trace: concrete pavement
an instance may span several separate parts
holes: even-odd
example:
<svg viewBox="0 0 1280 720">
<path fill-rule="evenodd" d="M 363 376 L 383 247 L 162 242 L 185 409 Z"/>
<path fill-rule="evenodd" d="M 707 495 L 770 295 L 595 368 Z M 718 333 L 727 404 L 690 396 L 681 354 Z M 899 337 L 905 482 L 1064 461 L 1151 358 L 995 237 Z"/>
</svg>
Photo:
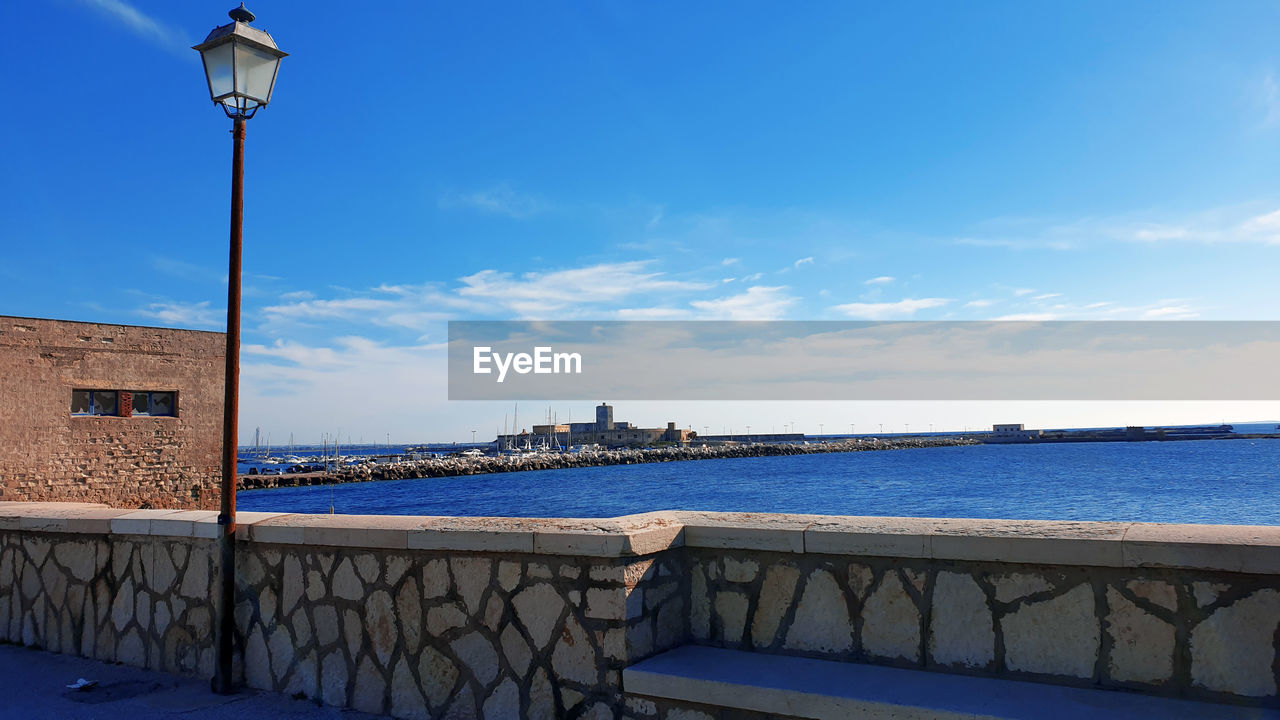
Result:
<svg viewBox="0 0 1280 720">
<path fill-rule="evenodd" d="M 136 668 L 0 643 L 0 720 L 34 720 L 48 718 L 75 720 L 155 720 L 179 718 L 222 720 L 241 720 L 266 716 L 274 720 L 373 720 L 379 716 L 322 706 L 308 700 L 296 700 L 280 694 L 245 689 L 231 696 L 222 696 L 211 693 L 207 679 L 184 678 Z M 65 688 L 81 678 L 98 681 L 93 689 L 78 691 Z"/>
</svg>

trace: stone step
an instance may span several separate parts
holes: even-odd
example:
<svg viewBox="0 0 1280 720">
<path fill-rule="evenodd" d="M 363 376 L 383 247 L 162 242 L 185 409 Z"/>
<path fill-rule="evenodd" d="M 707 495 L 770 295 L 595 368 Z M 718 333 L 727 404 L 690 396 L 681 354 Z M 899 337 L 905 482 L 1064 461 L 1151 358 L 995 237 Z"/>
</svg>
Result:
<svg viewBox="0 0 1280 720">
<path fill-rule="evenodd" d="M 770 714 L 783 717 L 822 719 L 860 718 L 893 720 L 960 719 L 1076 720 L 1082 718 L 1189 720 L 1280 720 L 1280 710 L 1236 706 L 1159 697 L 1111 690 L 1077 688 L 1011 680 L 958 675 L 686 645 L 637 663 L 623 670 L 623 687 L 628 696 L 643 697 L 670 705 L 690 704 Z"/>
</svg>

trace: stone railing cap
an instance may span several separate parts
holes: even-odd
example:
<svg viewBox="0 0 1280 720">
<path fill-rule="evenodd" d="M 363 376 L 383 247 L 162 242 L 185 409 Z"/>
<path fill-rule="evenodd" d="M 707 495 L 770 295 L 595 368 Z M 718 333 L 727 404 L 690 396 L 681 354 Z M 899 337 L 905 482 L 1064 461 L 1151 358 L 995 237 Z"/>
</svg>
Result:
<svg viewBox="0 0 1280 720">
<path fill-rule="evenodd" d="M 242 511 L 237 517 L 239 540 L 252 542 L 439 551 L 522 553 L 600 557 L 633 557 L 681 547 L 733 550 L 1089 566 L 1184 568 L 1272 574 L 1280 573 L 1280 526 L 1184 525 L 1146 523 L 840 516 L 664 511 L 601 519 L 450 517 L 386 515 L 315 515 Z M 0 530 L 131 534 L 207 538 L 217 537 L 216 511 L 140 510 L 113 509 L 101 504 L 0 502 Z"/>
</svg>

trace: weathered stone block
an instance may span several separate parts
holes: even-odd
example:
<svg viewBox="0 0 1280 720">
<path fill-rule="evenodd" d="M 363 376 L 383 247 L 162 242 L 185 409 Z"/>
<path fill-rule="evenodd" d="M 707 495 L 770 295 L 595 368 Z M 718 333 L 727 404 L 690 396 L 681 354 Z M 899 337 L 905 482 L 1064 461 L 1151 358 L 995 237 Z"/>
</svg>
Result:
<svg viewBox="0 0 1280 720">
<path fill-rule="evenodd" d="M 93 578 L 96 568 L 96 544 L 91 542 L 60 542 L 54 548 L 54 555 L 57 562 L 66 568 L 77 581 L 86 582 Z M 11 565 L 7 574 L 4 569 L 4 561 L 0 561 L 0 585 L 11 585 L 12 581 L 11 576 L 7 581 L 4 577 L 11 572 Z"/>
<path fill-rule="evenodd" d="M 625 619 L 627 615 L 627 602 L 622 588 L 589 588 L 586 593 L 586 605 L 585 616 L 590 618 L 607 619 Z"/>
<path fill-rule="evenodd" d="M 874 580 L 874 571 L 869 566 L 859 563 L 850 563 L 848 567 L 848 573 L 850 588 L 859 602 L 864 600 L 867 592 Z"/>
<path fill-rule="evenodd" d="M 1192 629 L 1190 641 L 1192 682 L 1196 685 L 1211 690 L 1253 697 L 1268 697 L 1277 695 L 1276 677 L 1273 670 L 1276 654 L 1273 642 L 1280 620 L 1280 592 L 1272 589 L 1262 589 L 1216 611 Z"/>
<path fill-rule="evenodd" d="M 385 679 L 370 657 L 366 656 L 361 658 L 357 669 L 356 678 L 352 694 L 351 705 L 354 709 L 364 712 L 376 714 L 382 714 L 387 687 Z"/>
<path fill-rule="evenodd" d="M 370 645 L 381 667 L 387 667 L 399 636 L 394 605 L 390 596 L 385 590 L 377 590 L 370 595 L 365 605 L 365 621 Z"/>
<path fill-rule="evenodd" d="M 393 671 L 389 697 L 389 701 L 391 715 L 397 718 L 404 718 L 414 720 L 425 720 L 430 717 L 430 711 L 406 659 L 402 657 L 397 663 Z"/>
<path fill-rule="evenodd" d="M 1112 640 L 1108 674 L 1113 680 L 1151 683 L 1163 683 L 1172 676 L 1175 639 L 1175 630 L 1173 626 L 1139 608 L 1110 586 L 1107 590 L 1107 602 L 1109 610 L 1106 620 L 1107 631 Z"/>
<path fill-rule="evenodd" d="M 846 652 L 853 648 L 853 634 L 848 607 L 843 593 L 830 572 L 818 568 L 808 576 L 793 622 L 786 636 L 785 644 L 787 648 L 827 652 Z"/>
<path fill-rule="evenodd" d="M 991 578 L 991 582 L 995 589 L 995 595 L 998 602 L 1007 603 L 1036 593 L 1054 590 L 1054 585 L 1041 575 L 1025 573 L 1012 573 Z"/>
<path fill-rule="evenodd" d="M 441 709 L 452 693 L 460 674 L 450 659 L 431 646 L 423 647 L 419 659 L 418 668 L 421 685 L 427 700 L 433 710 Z"/>
<path fill-rule="evenodd" d="M 340 650 L 334 650 L 324 657 L 321 667 L 321 698 L 325 704 L 335 706 L 345 706 L 347 702 L 347 688 L 349 681 L 349 673 L 347 663 Z"/>
<path fill-rule="evenodd" d="M 752 623 L 751 635 L 753 644 L 757 647 L 767 647 L 773 644 L 782 620 L 793 601 L 800 574 L 799 568 L 788 564 L 776 564 L 768 567 L 761 588 L 759 599 Z"/>
<path fill-rule="evenodd" d="M 397 596 L 396 607 L 405 644 L 406 651 L 412 654 L 417 652 L 421 637 L 422 613 L 420 596 L 416 580 L 411 576 L 403 584 Z"/>
<path fill-rule="evenodd" d="M 483 685 L 487 685 L 496 678 L 498 667 L 498 656 L 493 646 L 487 638 L 480 632 L 471 632 L 453 641 L 450 645 L 455 654 L 464 665 L 470 669 L 475 679 Z"/>
<path fill-rule="evenodd" d="M 734 645 L 742 643 L 746 620 L 746 615 L 748 607 L 748 598 L 740 592 L 721 591 L 716 594 L 714 606 L 718 620 L 722 629 L 724 642 Z"/>
<path fill-rule="evenodd" d="M 506 592 L 511 592 L 517 587 L 520 581 L 522 572 L 519 562 L 505 561 L 500 561 L 497 574 L 499 586 Z"/>
<path fill-rule="evenodd" d="M 357 658 L 364 641 L 364 628 L 359 614 L 349 609 L 343 612 L 343 638 L 347 647 L 349 657 L 353 659 Z"/>
<path fill-rule="evenodd" d="M 956 665 L 973 668 L 987 667 L 995 658 L 995 636 L 992 610 L 988 608 L 985 594 L 972 577 L 966 574 L 940 571 L 936 576 L 932 599 L 929 646 L 933 661 L 943 665 Z"/>
<path fill-rule="evenodd" d="M 591 643 L 590 636 L 571 613 L 565 620 L 565 629 L 556 645 L 552 655 L 552 668 L 558 677 L 593 686 L 598 680 L 598 672 L 595 649 Z"/>
<path fill-rule="evenodd" d="M 520 716 L 520 700 L 519 687 L 508 677 L 496 687 L 483 704 L 483 718 L 516 718 Z"/>
<path fill-rule="evenodd" d="M 546 583 L 538 583 L 521 591 L 513 597 L 512 602 L 517 616 L 528 631 L 536 649 L 541 651 L 550 643 L 553 631 L 559 624 L 560 616 L 564 609 L 565 602 L 551 585 Z"/>
<path fill-rule="evenodd" d="M 1131 580 L 1126 583 L 1126 587 L 1135 595 L 1171 611 L 1177 611 L 1177 596 L 1175 588 L 1169 582 L 1150 580 Z"/>
<path fill-rule="evenodd" d="M 291 553 L 284 560 L 282 583 L 281 612 L 286 615 L 290 613 L 301 598 L 305 590 L 301 563 L 296 555 Z"/>
<path fill-rule="evenodd" d="M 246 682 L 251 687 L 259 689 L 271 689 L 273 685 L 269 652 L 260 627 L 255 627 L 250 634 L 246 642 L 244 661 Z"/>
<path fill-rule="evenodd" d="M 739 560 L 728 557 L 724 557 L 724 576 L 727 581 L 732 582 L 746 583 L 754 581 L 759 571 L 759 565 L 756 561 L 748 559 L 744 560 Z"/>
<path fill-rule="evenodd" d="M 376 583 L 381 573 L 380 562 L 378 556 L 370 553 L 362 553 L 356 556 L 354 564 L 361 579 L 366 583 Z"/>
<path fill-rule="evenodd" d="M 337 611 L 332 605 L 318 605 L 312 610 L 317 641 L 322 646 L 331 644 L 337 640 L 340 635 L 340 630 Z"/>
<path fill-rule="evenodd" d="M 865 651 L 875 656 L 919 662 L 921 623 L 920 613 L 895 572 L 887 570 L 880 584 L 867 599 L 862 610 L 862 646 Z"/>
<path fill-rule="evenodd" d="M 462 627 L 467 624 L 467 616 L 458 603 L 454 602 L 428 609 L 427 614 L 427 629 L 430 637 L 439 637 L 451 629 Z"/>
<path fill-rule="evenodd" d="M 534 671 L 530 684 L 530 699 L 528 717 L 532 720 L 554 720 L 558 715 L 552 687 L 549 676 L 545 669 L 539 667 Z"/>
<path fill-rule="evenodd" d="M 690 618 L 691 633 L 696 640 L 707 640 L 710 636 L 711 603 L 708 591 L 707 581 L 701 563 L 694 563 L 691 569 L 691 599 Z"/>
<path fill-rule="evenodd" d="M 449 564 L 456 587 L 465 604 L 468 615 L 475 615 L 481 611 L 483 594 L 489 584 L 491 575 L 492 561 L 486 558 L 466 557 L 451 558 Z"/>
<path fill-rule="evenodd" d="M 331 588 L 334 596 L 353 601 L 364 599 L 364 587 L 351 563 L 350 559 L 344 558 L 339 564 L 334 572 Z"/>
<path fill-rule="evenodd" d="M 1092 677 L 1100 641 L 1100 627 L 1095 611 L 1095 601 L 1092 587 L 1086 583 L 1076 586 L 1062 595 L 1040 602 L 1027 604 L 1000 620 L 1006 650 L 1005 663 L 1010 670 L 1085 678 Z"/>
<path fill-rule="evenodd" d="M 500 642 L 504 656 L 512 670 L 522 679 L 525 675 L 531 662 L 532 655 L 527 642 L 513 624 L 508 624 L 503 630 L 500 636 Z"/>
<path fill-rule="evenodd" d="M 272 631 L 268 643 L 271 665 L 271 672 L 274 678 L 273 690 L 283 686 L 283 682 L 287 672 L 293 663 L 295 655 L 295 649 L 287 629 L 280 625 Z"/>
<path fill-rule="evenodd" d="M 443 597 L 447 594 L 451 586 L 446 562 L 442 559 L 435 559 L 426 563 L 423 568 L 423 596 L 428 599 Z"/>
</svg>

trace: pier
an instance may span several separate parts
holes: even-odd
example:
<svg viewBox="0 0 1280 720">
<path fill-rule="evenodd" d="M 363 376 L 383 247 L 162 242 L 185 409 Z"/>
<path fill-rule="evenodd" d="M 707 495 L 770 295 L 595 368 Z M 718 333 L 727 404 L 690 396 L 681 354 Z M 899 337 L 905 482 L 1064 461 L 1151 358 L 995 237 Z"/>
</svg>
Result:
<svg viewBox="0 0 1280 720">
<path fill-rule="evenodd" d="M 825 442 L 774 444 L 723 444 L 634 449 L 618 449 L 568 453 L 528 453 L 475 456 L 458 455 L 390 463 L 364 463 L 323 472 L 291 473 L 275 475 L 240 475 L 240 486 L 245 489 L 258 489 L 419 478 L 442 477 L 496 473 L 725 458 L 758 457 L 941 447 L 980 444 L 977 439 L 960 436 L 914 436 L 886 438 L 859 438 Z"/>
</svg>

